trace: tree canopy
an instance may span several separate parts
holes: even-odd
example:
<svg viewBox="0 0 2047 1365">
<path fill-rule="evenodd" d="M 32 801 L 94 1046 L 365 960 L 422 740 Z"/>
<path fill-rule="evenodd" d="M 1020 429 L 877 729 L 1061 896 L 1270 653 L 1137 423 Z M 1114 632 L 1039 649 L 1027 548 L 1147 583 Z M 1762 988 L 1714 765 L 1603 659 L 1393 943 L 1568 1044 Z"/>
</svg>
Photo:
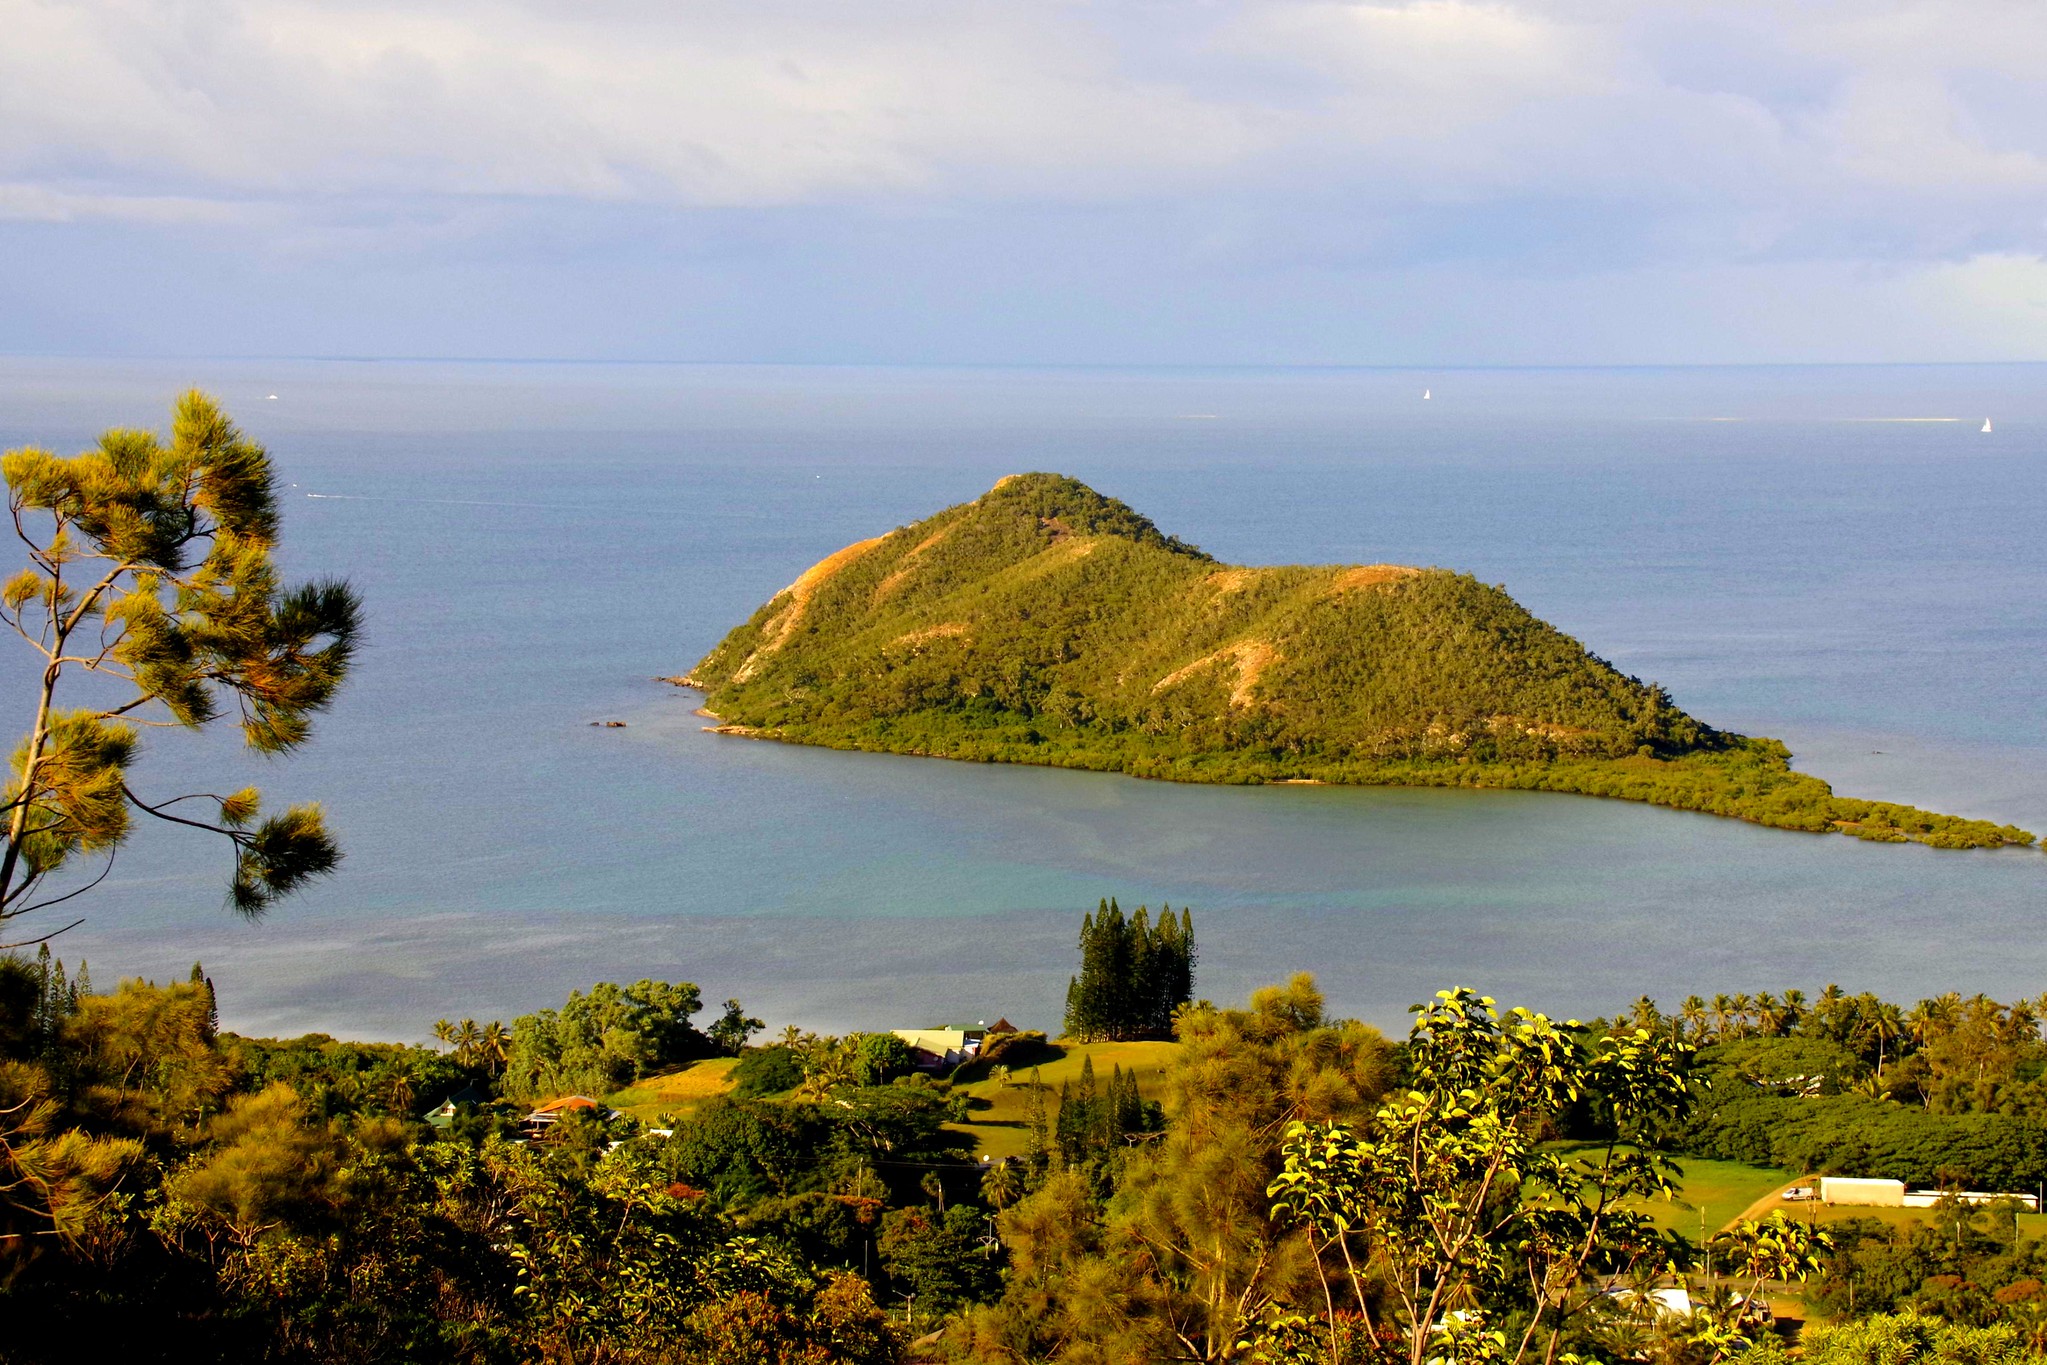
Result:
<svg viewBox="0 0 2047 1365">
<path fill-rule="evenodd" d="M 222 836 L 233 849 L 227 901 L 247 916 L 336 867 L 340 854 L 317 805 L 299 805 L 265 818 L 257 790 L 144 797 L 130 778 L 143 726 L 201 728 L 232 713 L 250 750 L 275 755 L 300 746 L 347 676 L 359 627 L 358 598 L 343 581 L 282 585 L 273 559 L 281 527 L 269 457 L 210 398 L 193 391 L 177 401 L 169 441 L 143 430 L 107 431 L 95 448 L 66 459 L 39 448 L 13 449 L 2 460 L 12 524 L 29 563 L 0 587 L 0 618 L 40 660 L 32 726 L 14 755 L 0 858 L 0 930 L 37 910 L 66 903 L 83 888 L 57 894 L 49 881 L 80 855 L 112 857 L 127 835 L 133 812 Z M 70 687 L 76 675 L 90 675 L 92 686 Z M 75 690 L 84 705 L 63 704 Z"/>
</svg>

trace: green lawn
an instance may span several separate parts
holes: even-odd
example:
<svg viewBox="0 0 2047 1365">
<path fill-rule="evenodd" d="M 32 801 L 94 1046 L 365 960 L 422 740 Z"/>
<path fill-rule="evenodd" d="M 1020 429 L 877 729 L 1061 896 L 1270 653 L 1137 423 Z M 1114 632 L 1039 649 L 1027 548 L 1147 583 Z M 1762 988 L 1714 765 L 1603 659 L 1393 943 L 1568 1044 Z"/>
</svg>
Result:
<svg viewBox="0 0 2047 1365">
<path fill-rule="evenodd" d="M 685 1115 L 706 1100 L 729 1092 L 734 1084 L 730 1073 L 737 1064 L 737 1058 L 718 1058 L 688 1064 L 676 1070 L 643 1079 L 632 1086 L 606 1097 L 607 1104 L 649 1124 L 657 1124 L 666 1115 Z"/>
<path fill-rule="evenodd" d="M 999 1159 L 1021 1155 L 1028 1149 L 1032 1084 L 1043 1087 L 1048 1125 L 1056 1116 L 1060 1086 L 1078 1082 L 1085 1061 L 1092 1059 L 1098 1085 L 1104 1087 L 1116 1066 L 1137 1073 L 1140 1094 L 1147 1099 L 1160 1100 L 1165 1069 L 1177 1053 L 1178 1044 L 1169 1042 L 1114 1042 L 1089 1044 L 1052 1044 L 1057 1056 L 1034 1067 L 1016 1067 L 1006 1082 L 990 1078 L 959 1087 L 973 1099 L 969 1123 L 949 1126 L 976 1139 L 977 1154 Z"/>
<path fill-rule="evenodd" d="M 1751 1206 L 1797 1179 L 1794 1173 L 1740 1163 L 1693 1158 L 1675 1158 L 1683 1172 L 1675 1199 L 1650 1201 L 1642 1207 L 1661 1228 L 1680 1232 L 1697 1242 L 1703 1225 L 1707 1233 L 1716 1232 L 1739 1218 Z M 1559 1145 L 1565 1150 L 1577 1150 L 1590 1156 L 1599 1152 L 1596 1143 L 1568 1143 Z"/>
<path fill-rule="evenodd" d="M 1697 1241 L 1702 1224 L 1713 1233 L 1735 1221 L 1756 1203 L 1798 1179 L 1795 1173 L 1734 1162 L 1694 1158 L 1677 1158 L 1684 1173 L 1676 1201 L 1655 1201 L 1646 1209 L 1660 1226 L 1684 1233 Z"/>
</svg>

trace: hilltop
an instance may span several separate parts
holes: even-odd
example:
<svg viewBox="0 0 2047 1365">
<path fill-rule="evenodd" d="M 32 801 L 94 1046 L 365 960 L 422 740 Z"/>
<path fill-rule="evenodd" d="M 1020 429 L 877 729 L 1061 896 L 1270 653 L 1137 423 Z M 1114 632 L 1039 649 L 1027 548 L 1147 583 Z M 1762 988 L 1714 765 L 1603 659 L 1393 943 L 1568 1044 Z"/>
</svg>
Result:
<svg viewBox="0 0 2047 1365">
<path fill-rule="evenodd" d="M 985 496 L 827 556 L 735 629 L 682 680 L 703 690 L 722 731 L 833 747 L 1086 768 L 1190 782 L 1309 782 L 1542 789 L 1639 800 L 1795 829 L 1963 848 L 2034 842 L 2024 830 L 1836 795 L 1821 779 L 1794 771 L 1782 743 L 1720 731 L 1680 710 L 1662 689 L 1622 673 L 1494 587 L 1452 570 L 1395 565 L 1243 567 L 1222 564 L 1121 503 L 1065 476 L 1037 473 L 1005 477 Z"/>
</svg>

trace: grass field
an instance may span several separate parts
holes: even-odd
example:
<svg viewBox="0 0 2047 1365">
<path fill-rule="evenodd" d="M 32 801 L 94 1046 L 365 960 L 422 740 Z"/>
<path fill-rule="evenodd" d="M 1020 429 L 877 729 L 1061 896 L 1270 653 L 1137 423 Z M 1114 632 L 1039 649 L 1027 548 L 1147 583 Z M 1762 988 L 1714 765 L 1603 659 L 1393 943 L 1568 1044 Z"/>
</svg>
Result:
<svg viewBox="0 0 2047 1365">
<path fill-rule="evenodd" d="M 1005 1083 L 991 1078 L 960 1087 L 973 1099 L 969 1123 L 948 1126 L 975 1138 L 978 1154 L 997 1159 L 1021 1155 L 1028 1149 L 1032 1084 L 1043 1087 L 1048 1123 L 1056 1117 L 1060 1086 L 1078 1082 L 1085 1061 L 1092 1059 L 1098 1085 L 1104 1087 L 1116 1066 L 1137 1073 L 1140 1094 L 1147 1099 L 1161 1099 L 1164 1070 L 1177 1052 L 1178 1044 L 1167 1042 L 1117 1042 L 1111 1043 L 1052 1045 L 1058 1056 L 1034 1068 L 1017 1068 Z"/>
<path fill-rule="evenodd" d="M 1740 1163 L 1693 1158 L 1676 1158 L 1683 1172 L 1676 1199 L 1651 1201 L 1642 1207 L 1659 1226 L 1698 1240 L 1703 1226 L 1710 1235 L 1736 1220 L 1753 1205 L 1796 1180 L 1794 1173 Z M 1589 1144 L 1561 1144 L 1566 1151 L 1574 1148 L 1592 1155 L 1599 1148 Z"/>
<path fill-rule="evenodd" d="M 1652 1203 L 1647 1210 L 1660 1226 L 1683 1233 L 1697 1240 L 1702 1224 L 1713 1233 L 1739 1219 L 1752 1205 L 1795 1181 L 1796 1173 L 1733 1162 L 1693 1158 L 1677 1158 L 1684 1172 L 1677 1201 Z"/>
<path fill-rule="evenodd" d="M 684 1115 L 706 1100 L 729 1092 L 734 1084 L 730 1073 L 737 1064 L 737 1058 L 719 1058 L 692 1063 L 674 1071 L 643 1079 L 633 1086 L 606 1097 L 606 1103 L 646 1123 L 655 1124 L 665 1115 Z"/>
</svg>

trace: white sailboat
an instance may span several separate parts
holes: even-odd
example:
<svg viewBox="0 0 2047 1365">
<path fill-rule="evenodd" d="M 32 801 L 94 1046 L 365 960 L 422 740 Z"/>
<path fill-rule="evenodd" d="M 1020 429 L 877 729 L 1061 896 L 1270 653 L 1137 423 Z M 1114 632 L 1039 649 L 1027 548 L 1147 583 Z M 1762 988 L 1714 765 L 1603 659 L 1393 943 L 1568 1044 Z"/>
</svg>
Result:
<svg viewBox="0 0 2047 1365">
<path fill-rule="evenodd" d="M 1429 389 L 1425 388 L 1422 398 L 1428 401 L 1431 397 L 1431 393 Z"/>
<path fill-rule="evenodd" d="M 1981 429 L 1981 433 L 1985 434 L 1989 434 L 1993 431 L 1991 420 L 1986 418 Z"/>
</svg>

